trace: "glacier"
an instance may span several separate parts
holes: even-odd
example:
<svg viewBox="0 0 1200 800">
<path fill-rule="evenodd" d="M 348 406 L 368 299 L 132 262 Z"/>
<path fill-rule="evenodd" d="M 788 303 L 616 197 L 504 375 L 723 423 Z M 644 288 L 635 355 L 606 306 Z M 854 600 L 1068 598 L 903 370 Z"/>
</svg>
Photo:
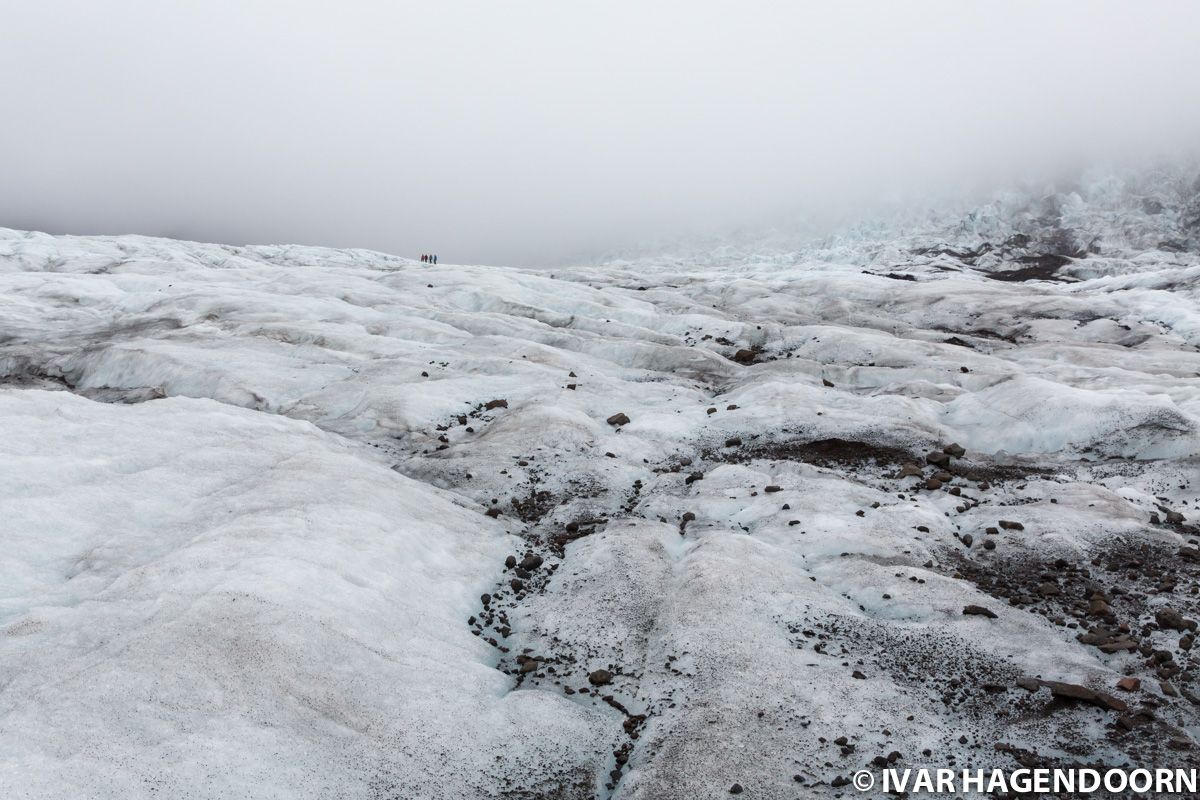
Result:
<svg viewBox="0 0 1200 800">
<path fill-rule="evenodd" d="M 910 210 L 797 244 L 767 240 L 543 269 L 437 264 L 361 250 L 204 244 L 134 236 L 69 237 L 0 229 L 0 794 L 7 798 L 724 798 L 735 783 L 751 798 L 854 796 L 845 778 L 864 766 L 1177 765 L 1194 764 L 1200 731 L 1200 527 L 1200 187 L 1191 173 L 1160 169 L 1133 175 L 1096 173 L 1069 187 L 1001 194 L 983 206 Z"/>
</svg>

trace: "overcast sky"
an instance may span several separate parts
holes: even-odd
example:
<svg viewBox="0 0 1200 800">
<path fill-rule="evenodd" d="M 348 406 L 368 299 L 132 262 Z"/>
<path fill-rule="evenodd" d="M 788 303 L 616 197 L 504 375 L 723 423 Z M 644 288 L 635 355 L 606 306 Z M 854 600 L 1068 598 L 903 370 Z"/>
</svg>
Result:
<svg viewBox="0 0 1200 800">
<path fill-rule="evenodd" d="M 237 243 L 295 242 L 372 248 L 408 255 L 437 251 L 443 262 L 544 263 L 687 232 L 710 233 L 769 220 L 818 218 L 892 192 L 941 192 L 1108 159 L 1137 158 L 1200 143 L 1200 2 L 776 2 L 520 2 L 345 0 L 7 0 L 0 16 L 0 226 L 78 233 L 134 232 Z"/>
</svg>

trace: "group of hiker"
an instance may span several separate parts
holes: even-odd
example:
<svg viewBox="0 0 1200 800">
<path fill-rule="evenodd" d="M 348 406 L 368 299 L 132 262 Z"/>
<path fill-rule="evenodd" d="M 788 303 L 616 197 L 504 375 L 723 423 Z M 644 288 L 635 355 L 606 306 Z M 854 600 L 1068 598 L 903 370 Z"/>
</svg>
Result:
<svg viewBox="0 0 1200 800">
<path fill-rule="evenodd" d="M 421 257 L 422 264 L 423 263 L 437 264 L 438 258 L 436 254 L 432 255 L 423 254 Z"/>
</svg>

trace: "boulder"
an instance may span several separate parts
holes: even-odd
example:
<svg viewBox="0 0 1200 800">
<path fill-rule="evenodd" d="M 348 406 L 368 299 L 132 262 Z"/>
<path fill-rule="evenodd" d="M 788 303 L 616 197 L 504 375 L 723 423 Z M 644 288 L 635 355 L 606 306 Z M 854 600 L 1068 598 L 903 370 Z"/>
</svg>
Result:
<svg viewBox="0 0 1200 800">
<path fill-rule="evenodd" d="M 613 675 L 610 671 L 603 669 L 599 669 L 589 673 L 588 681 L 595 686 L 602 686 L 611 683 Z"/>
<path fill-rule="evenodd" d="M 733 360 L 738 363 L 746 365 L 753 364 L 757 358 L 757 354 L 755 351 L 748 349 L 739 349 L 734 355 Z"/>
</svg>

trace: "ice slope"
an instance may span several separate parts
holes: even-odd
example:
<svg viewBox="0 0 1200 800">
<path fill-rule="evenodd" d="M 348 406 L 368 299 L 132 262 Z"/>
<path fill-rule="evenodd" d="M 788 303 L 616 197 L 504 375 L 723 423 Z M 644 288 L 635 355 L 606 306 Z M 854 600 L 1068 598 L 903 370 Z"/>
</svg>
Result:
<svg viewBox="0 0 1200 800">
<path fill-rule="evenodd" d="M 4 535 L 3 672 L 1 795 L 17 797 L 364 797 L 381 796 L 461 797 L 487 791 L 496 743 L 523 748 L 549 780 L 560 762 L 568 773 L 595 757 L 586 712 L 547 692 L 520 699 L 492 666 L 490 652 L 462 624 L 475 596 L 490 587 L 487 570 L 505 552 L 506 538 L 494 522 L 426 485 L 409 480 L 309 424 L 203 400 L 173 398 L 137 405 L 102 405 L 68 393 L 31 390 L 0 395 L 5 434 L 0 468 Z"/>
<path fill-rule="evenodd" d="M 1191 180 L 1164 172 L 1135 178 L 1100 177 L 1048 196 L 1007 195 L 982 208 L 875 223 L 794 250 L 729 248 L 697 257 L 656 257 L 554 271 L 424 264 L 375 253 L 299 247 L 232 247 L 131 237 L 78 238 L 0 231 L 0 520 L 0 790 L 12 797 L 723 798 L 736 781 L 749 797 L 849 796 L 844 777 L 891 755 L 903 766 L 1054 764 L 1080 761 L 1168 766 L 1190 764 L 1200 729 L 1200 690 L 1189 622 L 1200 616 L 1197 515 L 1200 438 L 1200 210 Z M 1126 705 L 1056 700 L 1029 677 L 1087 685 Z M 940 478 L 925 456 L 954 441 L 967 449 Z M 1133 693 L 1114 688 L 1125 674 L 1143 681 Z"/>
</svg>

